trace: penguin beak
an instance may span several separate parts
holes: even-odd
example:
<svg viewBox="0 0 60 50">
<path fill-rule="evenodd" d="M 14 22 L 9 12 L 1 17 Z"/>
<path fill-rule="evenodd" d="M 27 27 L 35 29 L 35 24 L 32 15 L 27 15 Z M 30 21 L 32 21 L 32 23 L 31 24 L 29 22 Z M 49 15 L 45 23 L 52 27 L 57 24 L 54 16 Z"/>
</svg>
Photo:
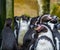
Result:
<svg viewBox="0 0 60 50">
<path fill-rule="evenodd" d="M 45 28 L 41 25 L 38 25 L 36 29 L 34 29 L 38 32 L 39 32 L 43 29 Z"/>
<path fill-rule="evenodd" d="M 38 25 L 36 29 L 34 30 L 40 30 L 41 29 L 41 25 Z"/>
</svg>

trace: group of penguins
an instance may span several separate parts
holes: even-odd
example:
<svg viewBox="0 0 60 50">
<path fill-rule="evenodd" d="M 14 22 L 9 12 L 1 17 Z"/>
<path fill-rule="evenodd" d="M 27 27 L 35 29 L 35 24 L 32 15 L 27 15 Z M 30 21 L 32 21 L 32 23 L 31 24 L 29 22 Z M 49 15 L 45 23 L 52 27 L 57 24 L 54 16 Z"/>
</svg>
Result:
<svg viewBox="0 0 60 50">
<path fill-rule="evenodd" d="M 4 27 L 2 31 L 2 40 L 1 49 L 4 50 L 60 50 L 60 24 L 58 20 L 58 17 L 54 15 L 48 14 L 43 14 L 43 15 L 31 18 L 32 17 L 28 17 L 24 15 L 20 16 L 21 17 L 15 16 L 14 19 L 14 31 L 13 31 L 11 26 L 12 24 L 12 19 L 10 18 L 6 19 Z"/>
</svg>

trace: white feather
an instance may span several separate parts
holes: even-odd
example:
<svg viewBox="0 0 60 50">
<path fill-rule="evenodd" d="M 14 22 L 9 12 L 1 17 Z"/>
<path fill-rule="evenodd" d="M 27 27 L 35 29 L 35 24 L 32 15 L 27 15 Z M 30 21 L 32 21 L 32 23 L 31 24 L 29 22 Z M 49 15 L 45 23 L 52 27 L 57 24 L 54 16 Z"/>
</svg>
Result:
<svg viewBox="0 0 60 50">
<path fill-rule="evenodd" d="M 51 27 L 52 31 L 54 27 L 54 24 L 49 22 L 48 21 L 48 25 Z"/>
<path fill-rule="evenodd" d="M 57 50 L 59 50 L 59 40 L 56 36 L 55 38 L 57 47 Z"/>
<path fill-rule="evenodd" d="M 49 37 L 53 42 L 53 38 L 51 30 L 46 26 L 42 25 L 48 29 L 48 31 L 47 32 L 43 32 L 39 33 L 40 35 L 39 34 L 38 38 L 45 35 L 45 36 Z"/>
<path fill-rule="evenodd" d="M 51 42 L 44 39 L 41 40 L 39 40 L 37 45 L 36 50 L 53 50 L 53 47 L 51 43 L 49 43 Z M 47 27 L 48 26 L 42 25 L 48 29 L 48 31 L 47 32 L 43 32 L 39 33 L 40 35 L 39 34 L 38 38 L 42 36 L 46 36 L 50 38 L 54 44 L 53 39 L 52 33 L 51 30 Z"/>
<path fill-rule="evenodd" d="M 19 20 L 16 20 L 16 21 L 18 25 L 19 28 Z"/>
<path fill-rule="evenodd" d="M 34 44 L 32 44 L 29 49 L 30 50 L 31 50 L 31 49 L 33 45 Z"/>
<path fill-rule="evenodd" d="M 60 33 L 60 30 L 57 31 Z"/>
<path fill-rule="evenodd" d="M 15 38 L 17 38 L 16 29 L 14 31 Z"/>
<path fill-rule="evenodd" d="M 39 41 L 36 48 L 34 49 L 39 50 L 53 50 L 53 47 L 50 42 L 44 39 L 40 40 Z"/>
<path fill-rule="evenodd" d="M 28 23 L 25 21 L 21 20 L 20 22 L 20 26 L 18 38 L 18 44 L 21 45 L 23 44 L 23 40 L 24 36 L 28 29 Z"/>
</svg>

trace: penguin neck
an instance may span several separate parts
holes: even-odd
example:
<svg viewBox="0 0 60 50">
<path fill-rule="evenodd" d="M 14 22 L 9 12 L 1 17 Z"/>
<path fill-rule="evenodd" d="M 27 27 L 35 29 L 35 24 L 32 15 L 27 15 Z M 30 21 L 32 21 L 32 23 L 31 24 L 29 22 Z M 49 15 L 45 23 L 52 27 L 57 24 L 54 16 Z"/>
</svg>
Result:
<svg viewBox="0 0 60 50">
<path fill-rule="evenodd" d="M 48 25 L 51 27 L 52 31 L 54 27 L 54 24 L 49 22 L 48 21 Z"/>
</svg>

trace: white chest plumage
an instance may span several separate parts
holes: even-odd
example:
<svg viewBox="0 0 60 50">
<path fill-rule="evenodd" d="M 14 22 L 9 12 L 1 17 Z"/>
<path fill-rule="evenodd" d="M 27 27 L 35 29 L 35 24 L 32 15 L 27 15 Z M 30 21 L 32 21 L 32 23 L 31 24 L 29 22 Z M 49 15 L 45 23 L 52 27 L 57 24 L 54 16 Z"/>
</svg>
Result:
<svg viewBox="0 0 60 50">
<path fill-rule="evenodd" d="M 20 26 L 18 38 L 18 44 L 21 45 L 23 44 L 23 40 L 24 36 L 28 29 L 28 23 L 25 21 L 20 21 Z"/>
<path fill-rule="evenodd" d="M 36 46 L 35 50 L 54 50 L 53 47 L 49 41 L 45 39 L 41 39 L 38 41 L 37 48 Z M 48 30 L 47 32 L 41 32 L 39 36 L 38 37 L 38 38 L 42 36 L 46 36 L 49 37 L 53 42 L 53 38 L 51 30 L 47 27 L 45 26 Z"/>
<path fill-rule="evenodd" d="M 53 38 L 51 30 L 47 27 L 45 26 L 48 30 L 47 32 L 41 32 L 39 36 L 38 37 L 38 38 L 45 35 L 46 36 L 50 38 L 50 40 L 51 38 L 53 42 Z"/>
</svg>

